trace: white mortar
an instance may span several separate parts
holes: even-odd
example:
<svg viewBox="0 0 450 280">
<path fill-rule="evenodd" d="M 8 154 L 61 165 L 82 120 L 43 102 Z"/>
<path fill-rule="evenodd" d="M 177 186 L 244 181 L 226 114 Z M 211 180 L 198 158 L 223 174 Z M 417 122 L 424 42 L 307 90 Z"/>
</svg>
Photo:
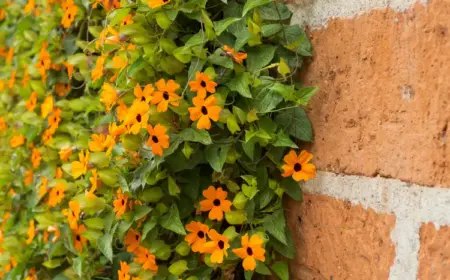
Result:
<svg viewBox="0 0 450 280">
<path fill-rule="evenodd" d="M 390 280 L 409 280 L 417 279 L 418 265 L 418 254 L 420 245 L 419 228 L 424 223 L 433 222 L 438 228 L 442 225 L 450 225 L 450 189 L 442 188 L 432 188 L 403 182 L 399 180 L 378 177 L 374 178 L 359 176 L 339 175 L 332 173 L 319 171 L 317 178 L 306 183 L 302 188 L 306 193 L 325 194 L 337 198 L 351 201 L 355 205 L 360 204 L 366 209 L 370 207 L 377 212 L 384 213 L 393 213 L 396 217 L 396 224 L 391 234 L 391 238 L 396 248 L 396 257 L 390 271 Z"/>
<path fill-rule="evenodd" d="M 381 9 L 389 7 L 396 11 L 403 12 L 417 2 L 425 4 L 428 0 L 313 0 L 312 3 L 305 5 L 289 5 L 293 13 L 292 23 L 295 24 L 308 25 L 313 29 L 317 29 L 326 26 L 329 19 L 338 18 L 351 18 L 369 12 L 374 9 Z"/>
</svg>

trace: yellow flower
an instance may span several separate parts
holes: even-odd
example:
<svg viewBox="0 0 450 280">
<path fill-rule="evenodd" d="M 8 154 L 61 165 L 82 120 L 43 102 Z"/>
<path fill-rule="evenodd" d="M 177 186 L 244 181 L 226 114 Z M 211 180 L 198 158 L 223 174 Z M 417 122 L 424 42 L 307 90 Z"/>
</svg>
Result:
<svg viewBox="0 0 450 280">
<path fill-rule="evenodd" d="M 92 134 L 91 136 L 92 140 L 88 144 L 89 148 L 91 152 L 101 152 L 107 149 L 106 155 L 109 155 L 112 151 L 113 148 L 115 144 L 115 142 L 114 138 L 110 135 L 105 136 L 104 134 Z"/>
<path fill-rule="evenodd" d="M 30 79 L 29 72 L 28 74 L 27 66 L 24 66 L 24 71 L 23 75 L 22 82 L 21 82 L 24 87 L 26 87 L 27 86 Z"/>
<path fill-rule="evenodd" d="M 35 8 L 35 0 L 28 0 L 28 1 L 24 8 L 24 13 L 27 14 L 34 10 Z"/>
<path fill-rule="evenodd" d="M 156 8 L 160 7 L 169 3 L 171 1 L 169 0 L 148 0 L 148 6 L 153 9 Z"/>
<path fill-rule="evenodd" d="M 145 102 L 149 103 L 151 99 L 152 93 L 153 95 L 154 90 L 153 86 L 151 84 L 147 84 L 144 88 L 143 91 L 141 88 L 139 84 L 137 84 L 134 89 L 134 94 L 136 98 L 137 99 L 143 102 Z"/>
<path fill-rule="evenodd" d="M 76 16 L 78 11 L 78 7 L 75 5 L 70 5 L 65 11 L 63 17 L 61 21 L 62 26 L 65 28 L 69 28 L 72 24 L 75 19 Z"/>
<path fill-rule="evenodd" d="M 14 87 L 15 82 L 16 78 L 16 70 L 14 70 L 11 72 L 11 76 L 8 82 L 8 88 L 10 88 L 10 89 Z"/>
<path fill-rule="evenodd" d="M 215 105 L 217 100 L 213 94 L 205 99 L 200 96 L 194 97 L 192 101 L 195 107 L 188 108 L 190 114 L 190 118 L 193 122 L 198 120 L 197 125 L 197 129 L 205 129 L 209 130 L 211 127 L 211 121 L 209 120 L 218 121 L 219 119 L 219 115 L 221 111 L 220 107 Z"/>
<path fill-rule="evenodd" d="M 191 233 L 185 236 L 185 241 L 192 247 L 192 251 L 194 252 L 198 252 L 203 253 L 204 249 L 203 245 L 206 243 L 206 236 L 209 230 L 208 226 L 199 222 L 193 221 L 192 221 L 187 225 L 186 226 L 186 230 Z"/>
<path fill-rule="evenodd" d="M 98 57 L 95 68 L 92 70 L 91 77 L 94 81 L 102 77 L 104 73 L 104 65 L 106 57 L 106 56 L 101 55 L 103 56 Z"/>
<path fill-rule="evenodd" d="M 44 120 L 48 115 L 49 113 L 53 111 L 53 97 L 54 96 L 50 95 L 45 98 L 43 103 L 41 105 L 41 116 Z"/>
<path fill-rule="evenodd" d="M 162 79 L 155 83 L 158 90 L 154 92 L 153 97 L 150 104 L 157 104 L 157 112 L 163 112 L 167 111 L 169 103 L 172 106 L 177 107 L 179 106 L 181 97 L 175 93 L 181 86 L 173 80 L 168 80 L 166 84 L 166 82 Z"/>
<path fill-rule="evenodd" d="M 80 215 L 80 206 L 79 202 L 75 201 L 69 201 L 69 209 L 65 209 L 61 212 L 68 218 L 70 228 L 75 231 L 78 227 L 78 223 Z"/>
<path fill-rule="evenodd" d="M 284 158 L 285 163 L 282 167 L 285 172 L 281 176 L 286 177 L 292 176 L 295 181 L 299 181 L 302 180 L 306 181 L 315 177 L 316 173 L 316 169 L 314 165 L 308 162 L 312 159 L 313 155 L 304 150 L 299 153 L 298 157 L 294 150 L 290 150 L 290 151 Z"/>
<path fill-rule="evenodd" d="M 249 240 L 248 234 L 246 234 L 242 237 L 241 242 L 242 248 L 234 249 L 233 248 L 233 252 L 239 257 L 244 260 L 243 262 L 243 266 L 245 270 L 254 270 L 256 267 L 256 260 L 264 262 L 265 260 L 265 250 L 266 249 L 262 248 L 263 240 L 259 236 L 254 233 Z"/>
<path fill-rule="evenodd" d="M 141 128 L 146 128 L 149 117 L 149 105 L 146 103 L 139 100 L 135 100 L 129 109 L 123 123 L 127 129 L 127 132 L 133 134 L 138 134 Z"/>
<path fill-rule="evenodd" d="M 82 151 L 80 151 L 79 156 L 79 161 L 75 161 L 71 163 L 72 171 L 72 175 L 75 179 L 81 176 L 82 175 L 86 174 L 88 168 L 89 158 L 90 160 L 90 155 L 89 151 L 86 151 L 85 153 Z"/>
<path fill-rule="evenodd" d="M 59 126 L 60 121 L 61 123 L 61 117 L 60 117 L 62 110 L 58 108 L 54 108 L 56 109 L 53 109 L 52 113 L 48 118 L 48 123 L 50 127 L 52 130 L 56 130 Z"/>
<path fill-rule="evenodd" d="M 163 148 L 166 149 L 169 147 L 169 137 L 166 133 L 166 128 L 163 126 L 158 124 L 154 128 L 150 125 L 147 126 L 147 130 L 149 134 L 149 137 L 146 143 L 147 145 L 148 146 L 152 148 L 152 153 L 155 155 L 163 156 Z"/>
<path fill-rule="evenodd" d="M 45 145 L 47 145 L 51 142 L 53 134 L 55 133 L 55 130 L 51 127 L 47 129 L 43 132 L 42 136 L 42 140 Z"/>
<path fill-rule="evenodd" d="M 64 66 L 65 66 L 67 70 L 68 77 L 71 81 L 72 78 L 74 69 L 74 65 L 70 64 L 67 62 L 62 62 Z"/>
<path fill-rule="evenodd" d="M 104 83 L 102 87 L 101 92 L 100 101 L 104 104 L 107 111 L 110 111 L 112 106 L 116 101 L 118 97 L 118 94 L 116 90 L 112 85 L 108 83 Z"/>
<path fill-rule="evenodd" d="M 41 177 L 41 184 L 39 188 L 39 199 L 43 197 L 47 192 L 48 184 L 48 179 L 45 177 Z"/>
<path fill-rule="evenodd" d="M 227 249 L 230 247 L 228 238 L 224 235 L 220 235 L 216 230 L 212 229 L 208 232 L 208 235 L 211 240 L 212 241 L 207 242 L 203 245 L 204 251 L 204 252 L 209 253 L 211 253 L 211 262 L 221 264 L 223 261 L 224 256 L 228 256 L 227 253 Z"/>
<path fill-rule="evenodd" d="M 29 223 L 29 227 L 27 233 L 28 239 L 26 240 L 26 244 L 29 245 L 33 240 L 35 236 L 35 224 L 34 220 L 30 220 Z"/>
<path fill-rule="evenodd" d="M 113 66 L 112 64 L 113 69 L 117 69 L 116 73 L 109 79 L 110 82 L 114 82 L 117 78 L 120 73 L 127 65 L 127 60 L 126 60 L 119 56 L 114 56 L 113 59 Z"/>
<path fill-rule="evenodd" d="M 132 18 L 133 16 L 132 14 L 128 14 L 126 17 L 121 20 L 120 26 L 125 26 L 131 24 L 135 23 L 134 22 Z"/>
<path fill-rule="evenodd" d="M 31 93 L 30 97 L 26 103 L 26 106 L 27 110 L 31 112 L 34 111 L 35 108 L 37 103 L 37 94 L 36 92 L 32 92 L 32 95 Z"/>
<path fill-rule="evenodd" d="M 200 211 L 209 211 L 209 219 L 221 221 L 223 218 L 223 212 L 230 212 L 231 210 L 230 208 L 232 204 L 230 200 L 226 200 L 227 196 L 227 192 L 221 188 L 217 188 L 217 189 L 212 186 L 202 192 L 203 196 L 207 199 L 200 201 Z"/>
<path fill-rule="evenodd" d="M 41 160 L 41 154 L 39 150 L 35 148 L 32 151 L 31 161 L 32 161 L 33 168 L 36 169 L 39 167 Z"/>
<path fill-rule="evenodd" d="M 13 149 L 14 148 L 21 146 L 25 143 L 25 137 L 22 135 L 14 135 L 10 140 L 10 145 Z"/>
<path fill-rule="evenodd" d="M 118 270 L 118 280 L 130 280 L 130 276 L 131 277 L 129 274 L 130 266 L 125 262 L 120 261 L 120 270 Z"/>
<path fill-rule="evenodd" d="M 98 186 L 98 174 L 96 169 L 93 169 L 92 171 L 92 175 L 89 179 L 89 180 L 91 184 L 91 189 L 87 192 L 85 194 L 88 198 L 92 199 L 96 197 L 95 194 L 94 194 Z"/>
</svg>

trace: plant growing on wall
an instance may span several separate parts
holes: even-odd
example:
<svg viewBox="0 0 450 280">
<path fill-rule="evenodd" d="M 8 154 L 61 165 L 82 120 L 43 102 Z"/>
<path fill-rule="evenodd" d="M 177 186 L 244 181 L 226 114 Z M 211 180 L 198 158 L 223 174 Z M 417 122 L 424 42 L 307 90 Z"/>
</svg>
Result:
<svg viewBox="0 0 450 280">
<path fill-rule="evenodd" d="M 298 183 L 315 177 L 315 167 L 310 162 L 312 155 L 298 147 L 304 142 L 312 141 L 312 129 L 304 109 L 316 88 L 303 87 L 298 79 L 303 57 L 311 55 L 311 46 L 302 28 L 289 24 L 291 13 L 284 4 L 267 0 L 230 1 L 222 0 L 140 0 L 136 1 L 98 0 L 91 2 L 87 0 L 15 0 L 0 4 L 0 151 L 0 218 L 0 274 L 6 279 L 239 279 L 275 274 L 282 279 L 288 279 L 288 266 L 285 259 L 294 257 L 294 245 L 284 218 L 282 199 L 285 194 L 297 200 L 302 200 Z"/>
</svg>

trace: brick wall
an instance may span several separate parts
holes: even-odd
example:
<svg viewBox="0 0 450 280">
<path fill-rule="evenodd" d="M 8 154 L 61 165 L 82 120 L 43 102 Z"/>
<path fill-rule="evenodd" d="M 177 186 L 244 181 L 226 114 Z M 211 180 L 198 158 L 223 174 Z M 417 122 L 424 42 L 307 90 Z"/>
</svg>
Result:
<svg viewBox="0 0 450 280">
<path fill-rule="evenodd" d="M 415 1 L 411 0 L 316 0 L 302 5 L 293 5 L 296 22 L 308 24 L 315 55 L 303 77 L 306 85 L 320 85 L 320 90 L 311 102 L 309 112 L 314 127 L 315 143 L 312 149 L 319 171 L 318 178 L 304 185 L 305 200 L 302 204 L 287 200 L 286 211 L 296 242 L 297 256 L 292 265 L 292 279 L 358 279 L 406 279 L 441 280 L 450 278 L 450 144 L 447 136 L 450 130 L 450 0 Z"/>
</svg>

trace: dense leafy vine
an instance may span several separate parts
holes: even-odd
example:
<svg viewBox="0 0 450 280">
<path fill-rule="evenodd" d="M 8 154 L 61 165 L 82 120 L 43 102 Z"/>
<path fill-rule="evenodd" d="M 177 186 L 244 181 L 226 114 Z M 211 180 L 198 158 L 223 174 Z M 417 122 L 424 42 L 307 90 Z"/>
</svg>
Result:
<svg viewBox="0 0 450 280">
<path fill-rule="evenodd" d="M 311 46 L 301 26 L 288 24 L 292 15 L 285 4 L 269 0 L 228 1 L 224 0 L 21 0 L 8 0 L 0 6 L 0 187 L 2 223 L 0 229 L 0 273 L 4 279 L 228 279 L 255 278 L 273 274 L 288 280 L 288 266 L 285 259 L 294 257 L 293 241 L 285 222 L 282 201 L 284 193 L 301 201 L 301 193 L 297 182 L 315 177 L 315 167 L 310 162 L 312 155 L 303 150 L 296 151 L 303 142 L 313 141 L 311 125 L 303 108 L 316 91 L 316 87 L 303 87 L 297 76 L 305 56 L 311 56 Z"/>
</svg>

